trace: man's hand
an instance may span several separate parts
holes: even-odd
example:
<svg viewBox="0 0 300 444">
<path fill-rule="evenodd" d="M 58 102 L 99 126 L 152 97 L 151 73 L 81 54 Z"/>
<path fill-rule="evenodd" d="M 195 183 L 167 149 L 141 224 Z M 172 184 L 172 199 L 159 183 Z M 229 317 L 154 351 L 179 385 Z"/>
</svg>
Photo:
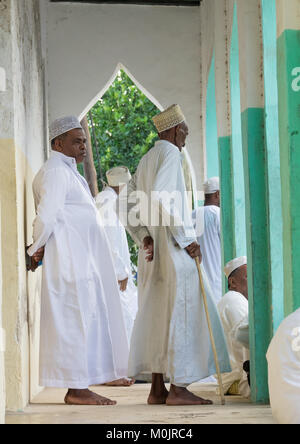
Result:
<svg viewBox="0 0 300 444">
<path fill-rule="evenodd" d="M 126 292 L 128 282 L 128 278 L 125 279 L 117 282 L 119 283 L 120 291 L 124 292 L 125 290 Z"/>
<path fill-rule="evenodd" d="M 153 240 L 151 236 L 148 236 L 144 238 L 143 243 L 144 246 L 143 247 L 147 254 L 146 257 L 146 261 L 149 262 L 153 261 L 154 248 L 154 244 Z"/>
<path fill-rule="evenodd" d="M 187 247 L 185 249 L 190 256 L 190 257 L 194 259 L 197 257 L 199 258 L 199 261 L 201 264 L 202 260 L 202 256 L 200 248 L 200 245 L 196 242 L 194 242 Z"/>
<path fill-rule="evenodd" d="M 44 254 L 44 247 L 43 247 L 39 249 L 38 249 L 31 258 L 31 266 L 26 268 L 29 271 L 36 272 L 34 271 L 38 268 L 39 262 L 43 260 Z"/>
</svg>

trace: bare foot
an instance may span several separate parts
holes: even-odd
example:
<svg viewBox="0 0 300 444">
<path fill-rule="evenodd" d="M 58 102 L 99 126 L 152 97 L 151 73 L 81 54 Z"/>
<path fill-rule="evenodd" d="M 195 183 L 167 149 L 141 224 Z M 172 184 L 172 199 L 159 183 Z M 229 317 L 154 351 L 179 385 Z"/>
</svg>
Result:
<svg viewBox="0 0 300 444">
<path fill-rule="evenodd" d="M 165 404 L 169 393 L 165 386 L 162 374 L 152 374 L 152 384 L 150 393 L 147 401 L 149 405 L 158 405 Z"/>
<path fill-rule="evenodd" d="M 134 379 L 126 378 L 122 378 L 120 379 L 103 384 L 103 385 L 108 386 L 121 386 L 125 387 L 132 386 L 135 382 L 135 380 Z"/>
<path fill-rule="evenodd" d="M 168 396 L 166 400 L 166 404 L 171 406 L 171 405 L 175 406 L 176 405 L 211 405 L 214 403 L 210 400 L 206 400 L 193 394 L 194 393 L 190 392 L 185 388 L 178 387 L 173 385 L 171 385 L 170 391 Z"/>
<path fill-rule="evenodd" d="M 116 405 L 116 401 L 113 401 L 107 398 L 101 396 L 87 389 L 83 390 L 79 390 L 69 389 L 68 393 L 66 395 L 64 400 L 65 404 L 70 405 Z"/>
<path fill-rule="evenodd" d="M 147 403 L 150 405 L 157 405 L 166 404 L 166 401 L 168 397 L 169 393 L 165 387 L 164 390 L 160 393 L 156 393 L 156 394 L 151 391 L 148 398 Z"/>
</svg>

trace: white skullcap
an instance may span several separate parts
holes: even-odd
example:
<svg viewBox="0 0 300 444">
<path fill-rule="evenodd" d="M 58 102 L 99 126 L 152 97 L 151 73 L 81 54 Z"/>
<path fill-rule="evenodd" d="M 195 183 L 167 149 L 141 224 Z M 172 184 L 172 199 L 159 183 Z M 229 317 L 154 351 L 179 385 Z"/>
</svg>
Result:
<svg viewBox="0 0 300 444">
<path fill-rule="evenodd" d="M 207 194 L 212 194 L 220 190 L 219 181 L 219 177 L 214 177 L 210 178 L 203 184 L 204 188 L 204 193 Z"/>
<path fill-rule="evenodd" d="M 232 272 L 239 268 L 240 267 L 247 264 L 247 257 L 245 256 L 241 256 L 243 257 L 236 258 L 228 262 L 224 268 L 224 272 L 227 278 L 228 279 Z"/>
<path fill-rule="evenodd" d="M 165 131 L 174 127 L 185 121 L 185 117 L 183 114 L 179 105 L 172 105 L 164 111 L 157 115 L 153 117 L 153 121 L 155 125 L 158 132 L 159 133 Z"/>
<path fill-rule="evenodd" d="M 72 116 L 68 116 L 66 117 L 60 118 L 56 120 L 50 125 L 49 130 L 49 140 L 50 142 L 57 137 L 64 134 L 69 131 L 73 130 L 74 129 L 83 129 L 79 121 L 76 117 Z"/>
<path fill-rule="evenodd" d="M 122 184 L 126 184 L 131 180 L 131 176 L 130 172 L 128 168 L 124 166 L 119 166 L 121 167 L 116 167 L 106 172 L 107 181 L 109 186 L 118 186 Z"/>
</svg>

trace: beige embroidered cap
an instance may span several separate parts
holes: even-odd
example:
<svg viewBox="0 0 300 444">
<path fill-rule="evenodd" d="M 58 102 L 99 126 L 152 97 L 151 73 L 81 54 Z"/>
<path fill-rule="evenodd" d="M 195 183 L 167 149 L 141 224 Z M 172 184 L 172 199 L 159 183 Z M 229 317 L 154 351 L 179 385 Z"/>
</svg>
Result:
<svg viewBox="0 0 300 444">
<path fill-rule="evenodd" d="M 159 114 L 153 117 L 153 121 L 155 125 L 158 132 L 159 133 L 163 132 L 176 126 L 185 121 L 185 117 L 179 105 L 176 104 L 171 106 Z"/>
</svg>

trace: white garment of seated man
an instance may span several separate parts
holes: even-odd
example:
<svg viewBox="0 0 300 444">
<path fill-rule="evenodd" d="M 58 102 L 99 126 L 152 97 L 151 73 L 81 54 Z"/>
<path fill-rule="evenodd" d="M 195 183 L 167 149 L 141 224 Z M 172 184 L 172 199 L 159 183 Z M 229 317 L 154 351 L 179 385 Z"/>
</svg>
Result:
<svg viewBox="0 0 300 444">
<path fill-rule="evenodd" d="M 243 363 L 249 359 L 249 350 L 236 340 L 236 331 L 239 326 L 248 316 L 248 301 L 241 293 L 234 291 L 229 291 L 224 296 L 218 305 L 218 309 L 226 337 L 232 372 L 222 375 L 222 381 L 225 393 L 226 393 L 234 382 L 239 381 L 239 393 L 245 397 L 250 397 L 250 389 L 247 378 L 247 374 L 243 370 Z"/>
<path fill-rule="evenodd" d="M 284 320 L 279 327 L 271 342 L 267 352 L 270 401 L 273 415 L 276 421 L 281 424 L 300 424 L 300 308 Z"/>
</svg>

